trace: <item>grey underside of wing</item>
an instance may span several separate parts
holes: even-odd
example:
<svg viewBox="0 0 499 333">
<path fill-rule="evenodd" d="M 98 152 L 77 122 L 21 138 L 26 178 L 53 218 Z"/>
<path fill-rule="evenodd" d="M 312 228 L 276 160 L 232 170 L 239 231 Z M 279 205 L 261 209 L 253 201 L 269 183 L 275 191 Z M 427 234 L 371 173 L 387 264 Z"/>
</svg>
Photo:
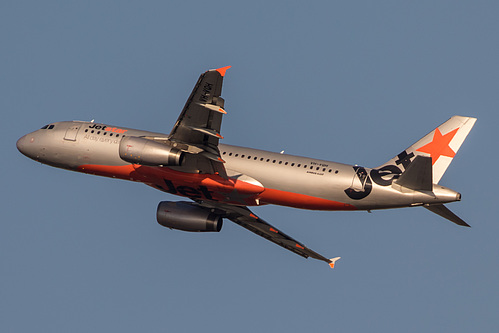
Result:
<svg viewBox="0 0 499 333">
<path fill-rule="evenodd" d="M 169 138 L 179 148 L 190 153 L 192 157 L 195 154 L 195 163 L 190 159 L 191 163 L 186 166 L 192 170 L 183 170 L 187 172 L 192 171 L 203 170 L 210 173 L 218 173 L 226 177 L 225 171 L 218 147 L 223 113 L 217 110 L 223 109 L 224 105 L 224 100 L 220 97 L 222 89 L 223 77 L 217 70 L 211 70 L 201 74 L 171 132 Z"/>
<path fill-rule="evenodd" d="M 201 205 L 208 208 L 215 209 L 220 214 L 241 226 L 266 239 L 272 242 L 305 258 L 311 257 L 315 259 L 330 263 L 330 260 L 307 247 L 266 222 L 251 212 L 247 207 L 216 203 L 206 202 L 202 202 Z"/>
</svg>

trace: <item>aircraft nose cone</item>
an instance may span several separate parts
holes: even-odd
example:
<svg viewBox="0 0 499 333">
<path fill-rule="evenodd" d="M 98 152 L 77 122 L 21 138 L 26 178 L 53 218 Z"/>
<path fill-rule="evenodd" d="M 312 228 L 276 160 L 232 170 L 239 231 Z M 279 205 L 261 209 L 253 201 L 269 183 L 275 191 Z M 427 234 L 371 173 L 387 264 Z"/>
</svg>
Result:
<svg viewBox="0 0 499 333">
<path fill-rule="evenodd" d="M 30 158 L 35 159 L 38 154 L 36 149 L 38 145 L 36 144 L 36 140 L 35 136 L 31 133 L 25 135 L 19 139 L 16 143 L 17 149 L 24 155 Z"/>
<path fill-rule="evenodd" d="M 24 135 L 24 136 L 17 140 L 16 145 L 17 149 L 22 153 L 25 155 L 26 143 L 26 135 Z"/>
</svg>

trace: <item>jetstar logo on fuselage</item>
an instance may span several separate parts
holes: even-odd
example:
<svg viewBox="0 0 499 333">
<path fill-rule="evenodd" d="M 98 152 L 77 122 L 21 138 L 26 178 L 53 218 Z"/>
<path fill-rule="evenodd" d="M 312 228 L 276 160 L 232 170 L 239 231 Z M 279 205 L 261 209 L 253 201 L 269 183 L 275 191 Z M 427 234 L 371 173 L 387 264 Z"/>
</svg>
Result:
<svg viewBox="0 0 499 333">
<path fill-rule="evenodd" d="M 365 198 L 372 192 L 373 182 L 381 186 L 389 186 L 401 175 L 402 171 L 399 167 L 401 164 L 405 171 L 415 156 L 412 152 L 408 155 L 406 151 L 404 151 L 397 156 L 398 158 L 395 162 L 398 166 L 395 165 L 386 165 L 378 169 L 373 169 L 368 173 L 364 167 L 354 166 L 355 176 L 361 184 L 361 189 L 358 189 L 351 187 L 344 190 L 348 197 L 355 200 L 359 200 Z"/>
<path fill-rule="evenodd" d="M 109 127 L 105 125 L 101 125 L 93 124 L 90 126 L 89 127 L 90 129 L 101 130 L 109 132 L 118 133 L 124 133 L 128 131 L 128 130 L 121 129 L 114 127 Z"/>
</svg>

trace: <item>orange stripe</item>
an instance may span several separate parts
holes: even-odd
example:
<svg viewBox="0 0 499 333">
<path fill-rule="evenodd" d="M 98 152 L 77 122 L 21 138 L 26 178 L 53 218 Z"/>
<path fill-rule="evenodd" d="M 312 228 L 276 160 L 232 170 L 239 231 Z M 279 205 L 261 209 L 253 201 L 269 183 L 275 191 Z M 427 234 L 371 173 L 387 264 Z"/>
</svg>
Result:
<svg viewBox="0 0 499 333">
<path fill-rule="evenodd" d="M 260 203 L 273 204 L 298 208 L 316 210 L 324 210 L 328 211 L 339 210 L 356 210 L 357 208 L 352 205 L 331 200 L 324 199 L 306 195 L 273 189 L 266 188 L 259 196 Z"/>
<path fill-rule="evenodd" d="M 258 199 L 259 205 L 268 204 L 273 204 L 298 208 L 314 210 L 324 210 L 328 211 L 341 210 L 357 210 L 355 206 L 348 204 L 307 195 L 272 189 L 265 188 L 238 180 L 230 179 L 224 179 L 218 175 L 212 174 L 197 174 L 175 171 L 166 167 L 153 167 L 129 164 L 120 166 L 92 165 L 80 165 L 77 170 L 81 172 L 102 176 L 142 182 L 150 185 L 157 184 L 163 186 L 165 178 L 174 181 L 177 186 L 197 186 L 201 185 L 206 186 L 209 190 L 214 192 L 214 199 L 224 203 L 226 194 L 234 190 L 241 194 L 249 195 L 245 204 L 249 206 L 254 206 L 258 205 L 256 199 Z"/>
</svg>

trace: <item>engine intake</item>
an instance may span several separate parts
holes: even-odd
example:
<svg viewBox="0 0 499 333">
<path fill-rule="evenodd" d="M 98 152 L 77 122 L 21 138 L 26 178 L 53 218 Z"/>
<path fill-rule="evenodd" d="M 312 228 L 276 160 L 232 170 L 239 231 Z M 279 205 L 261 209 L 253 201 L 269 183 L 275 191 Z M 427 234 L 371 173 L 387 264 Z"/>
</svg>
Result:
<svg viewBox="0 0 499 333">
<path fill-rule="evenodd" d="M 121 139 L 119 147 L 119 154 L 120 158 L 130 163 L 152 166 L 181 166 L 183 159 L 183 152 L 178 149 L 162 143 L 140 137 L 126 136 Z"/>
<path fill-rule="evenodd" d="M 160 225 L 170 228 L 180 230 L 194 232 L 219 232 L 222 227 L 223 221 L 221 216 L 211 212 L 207 209 L 201 207 L 194 203 L 186 202 L 174 202 L 164 201 L 159 203 L 157 210 L 157 220 Z"/>
</svg>

